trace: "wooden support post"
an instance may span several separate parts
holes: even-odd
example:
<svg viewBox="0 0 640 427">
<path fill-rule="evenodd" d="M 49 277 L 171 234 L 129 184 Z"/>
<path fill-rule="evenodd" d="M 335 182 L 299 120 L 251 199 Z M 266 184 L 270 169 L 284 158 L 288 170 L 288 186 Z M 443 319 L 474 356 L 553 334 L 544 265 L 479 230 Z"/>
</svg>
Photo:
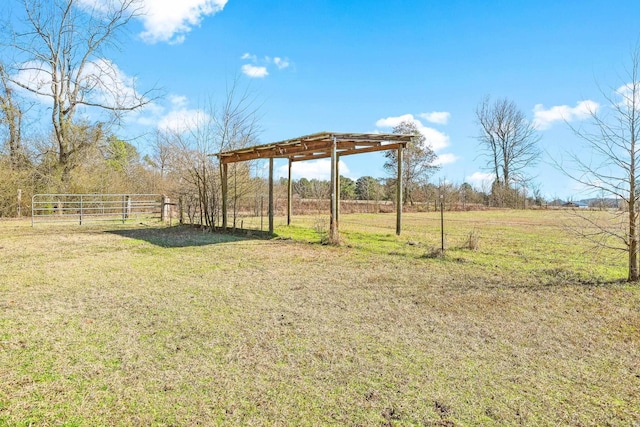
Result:
<svg viewBox="0 0 640 427">
<path fill-rule="evenodd" d="M 170 198 L 164 195 L 162 197 L 162 208 L 161 221 L 164 222 L 168 219 L 171 226 L 171 222 L 172 208 Z M 131 213 L 130 208 L 130 198 L 131 197 L 127 196 L 128 210 L 128 214 L 127 218 Z"/>
<path fill-rule="evenodd" d="M 440 211 L 441 233 L 441 255 L 444 255 L 445 247 L 444 225 L 444 195 L 440 194 Z"/>
<path fill-rule="evenodd" d="M 336 179 L 335 183 L 336 187 L 335 189 L 336 201 L 336 223 L 339 223 L 340 215 L 340 182 L 339 159 L 339 155 L 336 155 Z"/>
<path fill-rule="evenodd" d="M 337 181 L 338 177 L 337 174 L 337 142 L 334 136 L 331 151 L 331 213 L 329 235 L 330 243 L 335 244 L 339 242 L 339 233 L 337 207 L 338 198 L 337 197 L 336 190 L 338 186 Z"/>
<path fill-rule="evenodd" d="M 274 159 L 270 157 L 269 162 L 269 204 L 268 208 L 269 224 L 269 233 L 272 234 L 274 233 L 274 173 Z"/>
<path fill-rule="evenodd" d="M 228 164 L 224 163 L 222 166 L 223 169 L 222 174 L 222 228 L 225 232 L 227 230 L 228 222 L 227 212 L 228 196 Z"/>
<path fill-rule="evenodd" d="M 23 190 L 19 189 L 17 191 L 17 217 L 21 217 L 21 213 L 22 197 L 22 191 Z"/>
<path fill-rule="evenodd" d="M 293 163 L 291 158 L 289 158 L 288 165 L 288 182 L 287 215 L 287 226 L 291 225 L 292 207 L 292 163 Z"/>
<path fill-rule="evenodd" d="M 401 235 L 402 221 L 403 195 L 403 146 L 399 145 L 397 153 L 397 175 L 396 208 L 397 212 L 396 227 L 396 235 Z"/>
<path fill-rule="evenodd" d="M 131 196 L 127 195 L 128 196 L 124 196 L 124 207 L 123 218 L 125 218 L 121 221 L 124 223 L 124 220 L 127 219 L 131 218 Z M 163 212 L 162 215 L 165 219 L 166 217 L 166 207 L 168 202 L 166 201 L 168 200 L 166 196 L 162 196 L 162 208 Z"/>
</svg>

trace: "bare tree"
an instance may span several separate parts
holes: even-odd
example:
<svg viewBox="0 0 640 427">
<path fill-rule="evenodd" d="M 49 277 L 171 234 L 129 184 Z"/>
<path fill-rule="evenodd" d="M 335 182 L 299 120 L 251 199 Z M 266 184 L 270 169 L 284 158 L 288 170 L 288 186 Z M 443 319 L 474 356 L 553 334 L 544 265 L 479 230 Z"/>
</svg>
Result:
<svg viewBox="0 0 640 427">
<path fill-rule="evenodd" d="M 149 142 L 151 149 L 151 153 L 143 158 L 144 162 L 158 172 L 160 183 L 162 184 L 168 173 L 171 163 L 172 156 L 176 153 L 172 151 L 168 133 L 157 130 L 156 131 Z"/>
<path fill-rule="evenodd" d="M 393 133 L 400 134 L 406 134 L 415 136 L 406 146 L 403 151 L 403 177 L 404 197 L 403 204 L 409 202 L 412 206 L 414 202 L 414 194 L 421 184 L 425 184 L 433 173 L 440 168 L 435 163 L 437 156 L 428 144 L 425 137 L 421 134 L 415 124 L 416 123 L 405 121 L 394 127 Z M 385 152 L 386 159 L 388 159 L 384 166 L 390 173 L 395 175 L 398 163 L 396 150 L 390 150 Z"/>
<path fill-rule="evenodd" d="M 8 148 L 10 163 L 12 169 L 16 169 L 25 166 L 27 161 L 27 157 L 22 142 L 22 125 L 23 111 L 20 104 L 17 101 L 5 67 L 0 63 L 0 123 L 6 126 L 7 131 L 6 144 Z"/>
<path fill-rule="evenodd" d="M 118 37 L 128 23 L 140 10 L 140 0 L 115 0 L 96 3 L 93 7 L 76 0 L 20 0 L 23 11 L 21 26 L 14 29 L 11 44 L 15 58 L 11 82 L 38 96 L 49 100 L 51 108 L 51 121 L 57 146 L 58 163 L 63 172 L 63 180 L 67 179 L 73 166 L 70 160 L 76 147 L 71 136 L 74 117 L 80 107 L 93 107 L 116 114 L 140 108 L 149 102 L 148 94 L 141 95 L 135 89 L 133 81 L 123 82 L 121 73 L 115 65 L 104 56 L 107 49 L 117 47 Z"/>
<path fill-rule="evenodd" d="M 540 154 L 537 144 L 540 138 L 535 128 L 513 102 L 506 99 L 497 99 L 493 104 L 487 96 L 476 109 L 476 117 L 481 129 L 478 139 L 480 142 L 483 154 L 487 157 L 487 165 L 495 177 L 495 185 L 501 194 L 508 193 L 513 183 L 517 181 L 522 181 L 525 177 L 525 169 L 534 165 L 539 160 Z"/>
<path fill-rule="evenodd" d="M 607 247 L 624 251 L 628 257 L 628 281 L 635 281 L 639 280 L 638 259 L 638 201 L 640 197 L 637 168 L 640 160 L 640 49 L 636 49 L 631 55 L 631 63 L 624 77 L 623 85 L 612 90 L 612 94 L 601 91 L 608 104 L 606 108 L 599 109 L 595 108 L 590 111 L 590 124 L 579 128 L 571 127 L 575 134 L 582 140 L 588 156 L 583 149 L 578 153 L 571 154 L 573 168 L 559 164 L 562 171 L 574 180 L 601 197 L 608 195 L 623 202 L 623 212 L 612 213 L 620 221 L 601 221 L 584 213 L 577 213 L 581 219 L 587 222 L 588 226 L 581 228 L 580 234 L 593 242 L 599 247 Z"/>
<path fill-rule="evenodd" d="M 218 104 L 210 99 L 197 116 L 194 122 L 185 124 L 181 128 L 164 134 L 163 139 L 171 148 L 174 153 L 169 159 L 169 168 L 180 171 L 180 177 L 190 187 L 184 191 L 184 197 L 188 197 L 188 191 L 196 191 L 198 206 L 201 218 L 201 224 L 209 228 L 214 227 L 221 212 L 221 196 L 222 166 L 213 154 L 254 144 L 259 131 L 257 111 L 254 100 L 248 91 L 239 91 L 236 80 L 228 87 L 223 101 Z M 229 168 L 233 214 L 234 227 L 238 216 L 240 199 L 251 193 L 251 181 L 248 164 L 234 164 Z"/>
<path fill-rule="evenodd" d="M 236 76 L 227 86 L 224 102 L 214 108 L 211 116 L 213 120 L 213 137 L 216 150 L 208 152 L 210 154 L 255 145 L 261 129 L 259 125 L 259 108 L 254 97 L 248 88 L 240 89 L 238 85 L 238 79 Z M 232 214 L 233 228 L 236 228 L 240 200 L 252 191 L 249 170 L 251 166 L 234 163 L 230 169 L 231 175 Z M 219 178 L 222 183 L 223 168 L 222 164 L 218 162 Z"/>
</svg>

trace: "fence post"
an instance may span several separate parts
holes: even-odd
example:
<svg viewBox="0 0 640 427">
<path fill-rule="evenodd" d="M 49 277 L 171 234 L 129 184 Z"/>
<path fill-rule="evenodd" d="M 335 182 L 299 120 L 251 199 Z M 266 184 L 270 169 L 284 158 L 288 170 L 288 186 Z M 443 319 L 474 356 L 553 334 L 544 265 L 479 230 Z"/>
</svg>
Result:
<svg viewBox="0 0 640 427">
<path fill-rule="evenodd" d="M 183 225 L 183 200 L 181 195 L 178 200 L 179 217 L 179 221 L 180 225 Z"/>
<path fill-rule="evenodd" d="M 84 196 L 80 195 L 80 212 L 79 225 L 82 225 L 83 219 L 83 197 Z"/>
<path fill-rule="evenodd" d="M 131 209 L 131 200 L 129 195 L 125 195 L 127 196 L 123 196 L 122 205 L 122 223 L 124 224 L 127 218 L 128 219 L 129 218 Z"/>
<path fill-rule="evenodd" d="M 161 222 L 165 222 L 170 213 L 169 208 L 170 210 L 170 200 L 167 196 L 163 195 L 162 196 L 161 217 Z"/>
<path fill-rule="evenodd" d="M 19 189 L 17 191 L 17 217 L 20 218 L 21 216 L 21 211 L 22 195 L 22 191 L 23 190 Z"/>
<path fill-rule="evenodd" d="M 440 209 L 441 241 L 441 255 L 443 255 L 444 257 L 445 249 L 444 227 L 444 195 L 440 193 Z"/>
</svg>

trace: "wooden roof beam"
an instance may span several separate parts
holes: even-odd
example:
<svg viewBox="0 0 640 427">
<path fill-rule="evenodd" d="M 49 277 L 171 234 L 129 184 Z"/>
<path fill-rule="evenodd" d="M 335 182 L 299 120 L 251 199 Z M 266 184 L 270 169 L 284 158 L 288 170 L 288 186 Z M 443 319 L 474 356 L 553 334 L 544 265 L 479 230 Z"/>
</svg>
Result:
<svg viewBox="0 0 640 427">
<path fill-rule="evenodd" d="M 403 147 L 407 144 L 404 142 L 399 142 L 397 143 L 387 144 L 383 145 L 363 148 L 357 149 L 359 148 L 342 151 L 338 153 L 339 156 L 343 156 L 357 154 L 390 150 L 398 149 L 399 147 Z"/>
<path fill-rule="evenodd" d="M 305 154 L 289 158 L 293 162 L 319 159 L 331 157 L 331 153 L 329 152 L 319 152 L 315 153 Z"/>
<path fill-rule="evenodd" d="M 222 153 L 218 155 L 222 164 L 266 158 L 274 158 L 289 157 L 294 154 L 320 150 L 326 145 L 324 142 L 318 141 L 287 146 L 281 145 L 276 145 L 268 147 L 256 147 L 250 151 Z"/>
<path fill-rule="evenodd" d="M 382 151 L 389 150 L 397 150 L 399 147 L 407 145 L 405 142 L 397 142 L 399 143 L 388 144 L 370 147 L 349 149 L 338 151 L 338 156 L 342 156 L 365 153 Z M 325 151 L 321 152 L 317 152 L 299 155 L 300 156 L 288 157 L 294 162 L 327 158 L 331 156 L 330 151 Z"/>
<path fill-rule="evenodd" d="M 370 134 L 336 133 L 323 132 L 294 139 L 216 154 L 222 164 L 268 158 L 283 158 L 304 157 L 308 154 L 310 159 L 327 157 L 335 141 L 338 149 L 342 155 L 355 154 L 361 152 L 369 152 L 398 148 L 392 144 L 405 144 L 412 139 L 413 135 L 387 134 Z"/>
<path fill-rule="evenodd" d="M 338 141 L 337 144 L 338 149 L 354 149 L 358 147 L 363 146 L 362 147 L 377 146 L 381 145 L 381 142 L 378 141 L 374 142 L 365 142 L 343 141 Z"/>
</svg>

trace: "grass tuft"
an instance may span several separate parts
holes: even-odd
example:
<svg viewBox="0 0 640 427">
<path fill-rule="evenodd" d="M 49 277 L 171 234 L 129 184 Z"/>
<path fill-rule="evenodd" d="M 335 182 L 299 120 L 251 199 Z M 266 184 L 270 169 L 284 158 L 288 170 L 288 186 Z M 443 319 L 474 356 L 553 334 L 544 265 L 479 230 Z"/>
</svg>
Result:
<svg viewBox="0 0 640 427">
<path fill-rule="evenodd" d="M 479 250 L 480 246 L 480 234 L 478 230 L 477 229 L 473 229 L 473 230 L 469 232 L 463 245 L 463 248 L 466 249 L 470 250 L 475 251 Z"/>
</svg>

